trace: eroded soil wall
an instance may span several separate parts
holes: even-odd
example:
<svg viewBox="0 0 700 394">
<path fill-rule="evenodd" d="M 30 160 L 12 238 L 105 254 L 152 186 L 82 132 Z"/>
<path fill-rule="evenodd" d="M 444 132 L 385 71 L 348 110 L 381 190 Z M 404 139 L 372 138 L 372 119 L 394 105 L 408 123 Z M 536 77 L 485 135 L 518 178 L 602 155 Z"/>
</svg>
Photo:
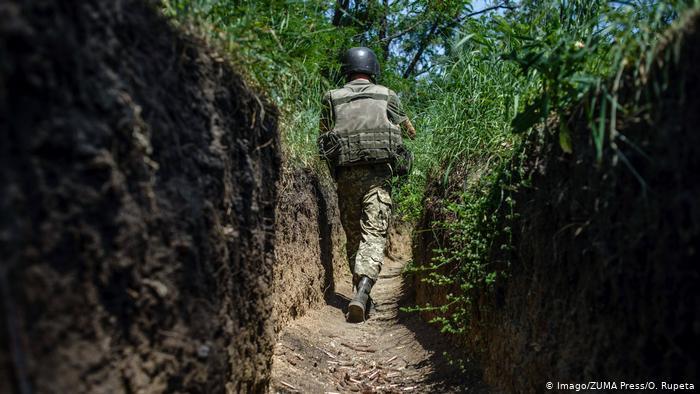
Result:
<svg viewBox="0 0 700 394">
<path fill-rule="evenodd" d="M 10 0 L 0 2 L 0 278 L 2 305 L 0 316 L 0 392 L 45 393 L 209 393 L 263 391 L 268 383 L 273 330 L 270 322 L 276 190 L 279 167 L 276 110 L 245 86 L 244 82 L 221 58 L 204 52 L 206 45 L 175 30 L 157 13 L 157 2 L 96 0 L 75 3 L 55 0 Z"/>
<path fill-rule="evenodd" d="M 275 329 L 277 333 L 290 321 L 305 314 L 309 309 L 320 306 L 326 299 L 334 297 L 334 291 L 351 287 L 350 275 L 345 256 L 345 237 L 339 218 L 336 192 L 331 180 L 308 168 L 304 169 L 285 166 L 278 183 L 279 192 L 276 210 L 276 240 L 273 295 Z"/>
<path fill-rule="evenodd" d="M 561 153 L 556 134 L 534 135 L 525 148 L 525 167 L 533 185 L 516 192 L 516 211 L 521 217 L 513 223 L 514 251 L 506 256 L 500 249 L 501 244 L 494 245 L 491 261 L 510 261 L 507 279 L 499 281 L 495 288 L 475 291 L 468 335 L 462 340 L 482 358 L 487 382 L 507 392 L 543 392 L 546 382 L 622 381 L 640 383 L 651 381 L 660 389 L 662 382 L 698 383 L 698 358 L 694 347 L 700 337 L 700 303 L 698 259 L 700 240 L 700 186 L 696 176 L 700 163 L 699 113 L 700 103 L 700 14 L 696 13 L 664 44 L 650 71 L 642 70 L 645 78 L 632 80 L 630 71 L 623 76 L 620 98 L 625 105 L 640 96 L 640 111 L 618 116 L 616 150 L 607 142 L 602 161 L 598 164 L 583 106 L 572 113 L 573 155 Z M 425 263 L 437 245 L 445 245 L 444 237 L 427 230 L 417 234 L 416 259 Z M 425 217 L 417 229 L 426 228 L 435 220 L 450 219 L 427 200 Z M 446 292 L 421 283 L 417 293 L 421 301 L 439 301 Z M 441 197 L 437 187 L 429 198 Z"/>
</svg>

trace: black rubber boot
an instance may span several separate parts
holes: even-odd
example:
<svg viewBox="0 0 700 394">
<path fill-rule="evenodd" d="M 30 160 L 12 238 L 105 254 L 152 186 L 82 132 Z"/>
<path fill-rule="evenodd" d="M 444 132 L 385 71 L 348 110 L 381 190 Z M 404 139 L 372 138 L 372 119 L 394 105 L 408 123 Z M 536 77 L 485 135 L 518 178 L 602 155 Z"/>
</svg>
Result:
<svg viewBox="0 0 700 394">
<path fill-rule="evenodd" d="M 348 307 L 348 314 L 347 318 L 348 322 L 355 323 L 363 322 L 365 319 L 365 312 L 371 289 L 374 283 L 373 280 L 365 276 L 362 276 L 357 285 L 357 290 L 353 298 Z"/>
</svg>

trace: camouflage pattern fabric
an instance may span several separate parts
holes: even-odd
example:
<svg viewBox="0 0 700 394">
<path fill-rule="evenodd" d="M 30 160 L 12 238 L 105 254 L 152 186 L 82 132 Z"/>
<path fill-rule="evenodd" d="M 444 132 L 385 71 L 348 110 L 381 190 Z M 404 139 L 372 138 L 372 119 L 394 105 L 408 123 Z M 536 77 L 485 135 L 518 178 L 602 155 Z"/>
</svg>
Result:
<svg viewBox="0 0 700 394">
<path fill-rule="evenodd" d="M 386 242 L 386 238 L 392 207 L 390 183 L 391 170 L 388 164 L 379 164 L 375 165 L 365 165 L 339 168 L 337 178 L 339 207 L 341 216 L 341 221 L 345 231 L 347 240 L 347 254 L 351 272 L 353 272 L 353 282 L 356 283 L 360 276 L 364 275 L 376 281 L 381 270 Z"/>
</svg>

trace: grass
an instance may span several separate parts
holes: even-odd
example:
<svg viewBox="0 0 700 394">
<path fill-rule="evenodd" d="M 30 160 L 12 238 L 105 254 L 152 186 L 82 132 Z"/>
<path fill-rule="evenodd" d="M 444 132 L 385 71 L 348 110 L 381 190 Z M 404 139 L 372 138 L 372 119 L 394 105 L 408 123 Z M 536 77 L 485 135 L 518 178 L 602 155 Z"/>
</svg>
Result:
<svg viewBox="0 0 700 394">
<path fill-rule="evenodd" d="M 449 182 L 451 172 L 458 167 L 469 166 L 469 172 L 480 172 L 482 167 L 494 168 L 509 157 L 519 137 L 511 132 L 511 122 L 517 113 L 520 92 L 535 88 L 534 82 L 526 77 L 518 74 L 517 66 L 502 60 L 496 37 L 481 37 L 477 40 L 461 40 L 446 74 L 438 79 L 422 81 L 422 85 L 416 90 L 423 90 L 423 95 L 407 101 L 408 106 L 416 111 L 414 116 L 419 138 L 411 145 L 416 157 L 415 171 L 412 178 L 397 191 L 397 198 L 400 212 L 408 219 L 416 220 L 421 214 L 423 192 L 428 181 L 435 178 L 444 184 Z"/>
<path fill-rule="evenodd" d="M 254 85 L 260 88 L 281 110 L 280 127 L 286 161 L 290 164 L 320 168 L 316 146 L 321 97 L 325 91 L 335 86 L 338 74 L 336 60 L 341 47 L 348 46 L 349 38 L 353 31 L 346 29 L 330 29 L 321 2 L 296 2 L 288 3 L 239 2 L 204 0 L 163 0 L 163 12 L 177 23 L 196 25 L 203 35 L 209 38 L 225 51 L 238 69 Z"/>
</svg>

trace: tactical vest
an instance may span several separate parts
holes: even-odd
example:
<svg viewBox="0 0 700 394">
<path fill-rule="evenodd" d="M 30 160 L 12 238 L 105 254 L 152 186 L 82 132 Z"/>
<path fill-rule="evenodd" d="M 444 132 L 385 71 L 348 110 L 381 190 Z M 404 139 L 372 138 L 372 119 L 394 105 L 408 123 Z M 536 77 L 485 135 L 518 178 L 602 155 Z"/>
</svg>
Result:
<svg viewBox="0 0 700 394">
<path fill-rule="evenodd" d="M 336 166 L 348 166 L 371 163 L 393 162 L 402 143 L 400 128 L 389 120 L 387 114 L 387 108 L 389 96 L 389 89 L 379 85 L 359 85 L 356 90 L 349 87 L 345 87 L 331 91 L 331 101 L 335 120 L 332 134 L 337 135 L 338 149 L 337 156 L 334 161 Z"/>
</svg>

